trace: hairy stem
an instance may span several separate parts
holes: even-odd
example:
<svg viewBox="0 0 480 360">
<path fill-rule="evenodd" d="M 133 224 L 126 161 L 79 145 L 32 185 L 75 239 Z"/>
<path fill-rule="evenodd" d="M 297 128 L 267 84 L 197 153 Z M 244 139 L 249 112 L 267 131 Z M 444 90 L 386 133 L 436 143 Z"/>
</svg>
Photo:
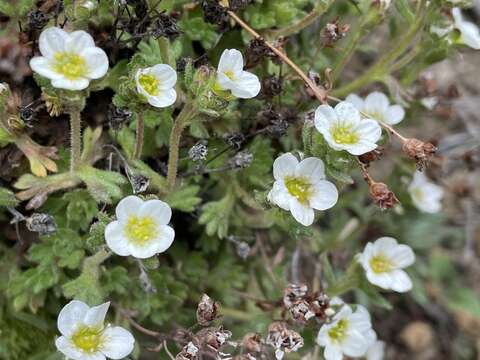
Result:
<svg viewBox="0 0 480 360">
<path fill-rule="evenodd" d="M 137 121 L 136 128 L 136 134 L 134 151 L 133 155 L 133 159 L 136 160 L 140 159 L 142 152 L 143 148 L 144 136 L 144 122 L 143 113 L 139 112 L 138 112 L 136 117 Z"/>
<path fill-rule="evenodd" d="M 277 30 L 273 30 L 266 32 L 266 37 L 271 38 L 276 38 L 280 37 L 289 36 L 299 32 L 313 23 L 323 14 L 327 11 L 333 2 L 333 0 L 319 0 L 317 4 L 308 14 L 298 21 L 290 25 L 283 28 Z"/>
<path fill-rule="evenodd" d="M 71 143 L 70 172 L 73 173 L 78 167 L 80 163 L 81 155 L 81 116 L 79 111 L 72 111 L 70 114 L 70 139 Z"/>
<path fill-rule="evenodd" d="M 175 68 L 175 64 L 173 59 L 171 58 L 169 49 L 170 45 L 169 41 L 167 38 L 163 37 L 159 37 L 158 39 L 158 43 L 160 51 L 160 52 L 163 62 Z"/>
<path fill-rule="evenodd" d="M 276 54 L 279 58 L 293 69 L 302 79 L 306 84 L 312 91 L 317 98 L 321 103 L 326 103 L 327 93 L 325 90 L 320 88 L 284 53 L 266 41 L 254 30 L 250 26 L 237 16 L 233 11 L 227 10 L 227 12 L 231 18 L 235 20 L 240 26 L 256 39 L 262 40 L 266 46 Z"/>
<path fill-rule="evenodd" d="M 178 170 L 178 166 L 179 150 L 180 140 L 184 129 L 188 121 L 195 116 L 196 112 L 195 106 L 191 103 L 186 103 L 180 114 L 177 117 L 174 123 L 170 134 L 169 151 L 169 156 L 167 178 L 167 187 L 169 191 L 174 190 Z"/>
</svg>

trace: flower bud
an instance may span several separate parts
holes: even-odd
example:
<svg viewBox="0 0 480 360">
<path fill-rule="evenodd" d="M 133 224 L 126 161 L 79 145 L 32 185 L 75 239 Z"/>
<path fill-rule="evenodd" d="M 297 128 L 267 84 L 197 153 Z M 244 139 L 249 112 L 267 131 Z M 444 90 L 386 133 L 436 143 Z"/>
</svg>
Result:
<svg viewBox="0 0 480 360">
<path fill-rule="evenodd" d="M 437 149 L 434 145 L 430 143 L 426 143 L 420 140 L 414 138 L 410 138 L 405 141 L 402 148 L 405 154 L 410 158 L 416 161 L 417 167 L 419 171 L 422 171 L 427 165 L 430 160 L 437 150 Z"/>
<path fill-rule="evenodd" d="M 219 304 L 215 302 L 207 295 L 203 294 L 201 301 L 198 305 L 196 314 L 198 323 L 203 326 L 206 326 L 217 317 L 217 315 Z"/>
</svg>

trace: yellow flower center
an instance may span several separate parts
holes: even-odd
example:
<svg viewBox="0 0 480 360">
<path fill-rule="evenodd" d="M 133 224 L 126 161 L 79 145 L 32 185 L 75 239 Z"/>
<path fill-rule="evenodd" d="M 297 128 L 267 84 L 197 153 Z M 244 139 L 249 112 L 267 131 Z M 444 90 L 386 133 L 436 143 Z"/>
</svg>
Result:
<svg viewBox="0 0 480 360">
<path fill-rule="evenodd" d="M 422 201 L 424 197 L 424 193 L 421 188 L 414 188 L 412 191 L 412 193 L 413 197 L 417 199 L 418 201 Z"/>
<path fill-rule="evenodd" d="M 54 56 L 54 63 L 53 67 L 54 71 L 63 75 L 68 79 L 73 80 L 79 79 L 84 76 L 88 72 L 87 64 L 84 58 L 79 55 L 74 53 L 64 52 L 57 52 Z"/>
<path fill-rule="evenodd" d="M 371 268 L 373 272 L 378 274 L 391 271 L 393 267 L 393 264 L 391 260 L 385 256 L 381 254 L 374 256 L 370 259 L 369 263 Z"/>
<path fill-rule="evenodd" d="M 92 353 L 98 351 L 101 345 L 102 341 L 102 335 L 103 327 L 94 327 L 82 326 L 72 335 L 71 340 L 76 347 L 86 352 Z"/>
<path fill-rule="evenodd" d="M 331 130 L 331 134 L 333 138 L 336 143 L 341 144 L 350 145 L 355 144 L 358 142 L 359 138 L 358 134 L 354 132 L 352 126 L 350 125 L 335 125 Z"/>
<path fill-rule="evenodd" d="M 231 80 L 234 80 L 235 76 L 233 71 L 232 70 L 228 70 L 223 73 Z"/>
<path fill-rule="evenodd" d="M 328 332 L 329 337 L 335 342 L 340 342 L 345 338 L 348 328 L 348 321 L 344 319 L 342 319 L 338 321 L 338 322 L 335 326 L 331 328 Z"/>
<path fill-rule="evenodd" d="M 157 96 L 158 92 L 159 81 L 155 76 L 147 74 L 141 74 L 138 81 L 144 90 L 149 94 L 153 96 Z"/>
<path fill-rule="evenodd" d="M 306 179 L 297 177 L 286 177 L 284 181 L 287 189 L 289 193 L 297 199 L 300 203 L 304 204 L 308 202 L 311 195 L 311 185 Z"/>
<path fill-rule="evenodd" d="M 131 216 L 128 221 L 125 228 L 125 233 L 127 238 L 132 242 L 137 245 L 143 245 L 157 236 L 157 225 L 153 218 L 149 217 L 141 217 Z"/>
</svg>

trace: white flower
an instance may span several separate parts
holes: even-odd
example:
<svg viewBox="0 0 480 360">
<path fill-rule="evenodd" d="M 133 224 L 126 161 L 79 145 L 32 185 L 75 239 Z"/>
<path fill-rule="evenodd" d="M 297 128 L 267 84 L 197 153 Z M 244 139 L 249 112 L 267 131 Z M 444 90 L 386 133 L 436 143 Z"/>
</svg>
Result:
<svg viewBox="0 0 480 360">
<path fill-rule="evenodd" d="M 428 181 L 427 177 L 421 172 L 417 171 L 414 175 L 413 179 L 408 188 L 408 192 L 409 192 L 412 199 L 414 205 L 420 210 L 424 212 L 431 213 L 436 213 L 440 211 L 442 207 L 441 201 L 443 197 L 444 193 L 442 187 Z"/>
<path fill-rule="evenodd" d="M 256 97 L 260 91 L 261 87 L 260 82 L 257 76 L 247 71 L 243 71 L 244 63 L 242 53 L 235 49 L 226 49 L 222 54 L 218 65 L 217 76 L 217 82 L 222 90 L 230 90 L 233 96 L 240 98 L 247 99 Z"/>
<path fill-rule="evenodd" d="M 175 103 L 177 95 L 175 90 L 175 86 L 177 79 L 177 73 L 172 67 L 166 64 L 157 64 L 156 66 L 138 70 L 135 77 L 137 90 L 141 95 L 145 96 L 150 105 L 160 108 L 167 107 Z"/>
<path fill-rule="evenodd" d="M 370 347 L 367 352 L 366 357 L 365 355 L 366 360 L 382 360 L 384 359 L 385 347 L 385 343 L 384 341 L 376 340 Z"/>
<path fill-rule="evenodd" d="M 324 356 L 326 360 L 341 360 L 344 355 L 351 357 L 360 357 L 366 355 L 367 351 L 376 339 L 376 334 L 372 328 L 370 316 L 367 310 L 362 305 L 357 305 L 355 313 L 349 305 L 344 304 L 333 318 L 331 323 L 325 324 L 321 327 L 317 337 L 317 343 L 324 348 Z"/>
<path fill-rule="evenodd" d="M 123 328 L 109 325 L 104 326 L 104 320 L 110 304 L 109 302 L 91 308 L 81 301 L 73 300 L 62 309 L 58 317 L 57 324 L 59 330 L 62 335 L 55 342 L 57 349 L 65 355 L 68 359 L 79 360 L 105 360 L 106 358 L 117 359 L 122 359 L 127 356 L 132 352 L 135 340 L 130 332 Z"/>
<path fill-rule="evenodd" d="M 312 157 L 307 158 L 299 162 L 295 156 L 290 153 L 286 153 L 276 159 L 273 165 L 273 173 L 275 180 L 272 190 L 268 193 L 268 199 L 283 209 L 291 212 L 294 218 L 300 223 L 306 226 L 312 225 L 314 218 L 314 209 L 321 210 L 325 210 L 334 206 L 338 199 L 338 192 L 335 185 L 325 179 L 325 172 L 322 160 Z"/>
<path fill-rule="evenodd" d="M 103 50 L 95 46 L 93 38 L 86 32 L 81 30 L 68 33 L 61 29 L 56 27 L 51 27 L 46 29 L 40 34 L 39 41 L 39 48 L 42 55 L 31 59 L 30 63 L 31 69 L 40 75 L 50 79 L 53 87 L 71 90 L 81 90 L 88 87 L 90 80 L 102 78 L 107 72 L 109 64 L 107 56 Z"/>
<path fill-rule="evenodd" d="M 413 264 L 415 260 L 415 256 L 412 250 L 409 246 L 397 243 L 396 239 L 389 237 L 383 237 L 378 239 L 373 243 L 369 242 L 365 247 L 363 252 L 358 256 L 358 260 L 366 272 L 366 276 L 369 282 L 384 289 L 391 290 L 398 292 L 406 292 L 412 289 L 412 283 L 408 275 L 403 269 Z"/>
<path fill-rule="evenodd" d="M 320 105 L 315 112 L 315 126 L 325 139 L 329 145 L 335 150 L 345 150 L 354 155 L 361 155 L 377 148 L 376 142 L 380 139 L 382 132 L 381 128 L 377 121 L 370 119 L 362 119 L 358 110 L 351 103 L 345 102 L 341 102 L 333 108 L 328 105 Z"/>
<path fill-rule="evenodd" d="M 387 96 L 380 92 L 372 92 L 364 99 L 355 94 L 350 94 L 344 101 L 351 103 L 361 112 L 365 113 L 369 118 L 386 123 L 386 124 L 393 125 L 397 124 L 402 121 L 405 115 L 405 112 L 402 106 L 398 105 L 391 105 Z"/>
<path fill-rule="evenodd" d="M 454 27 L 460 32 L 461 36 L 460 41 L 470 47 L 476 50 L 480 50 L 480 31 L 478 27 L 474 23 L 464 20 L 460 8 L 452 8 L 452 15 L 454 19 Z"/>
<path fill-rule="evenodd" d="M 131 256 L 142 259 L 151 257 L 158 253 L 166 251 L 171 245 L 174 239 L 175 231 L 168 225 L 172 214 L 170 206 L 161 200 L 152 200 L 144 201 L 136 196 L 128 196 L 120 201 L 116 208 L 116 214 L 117 220 L 109 223 L 105 229 L 105 237 L 108 247 L 115 253 L 121 256 Z"/>
<path fill-rule="evenodd" d="M 0 94 L 2 94 L 4 92 L 8 91 L 9 89 L 8 85 L 5 83 L 0 83 Z"/>
</svg>

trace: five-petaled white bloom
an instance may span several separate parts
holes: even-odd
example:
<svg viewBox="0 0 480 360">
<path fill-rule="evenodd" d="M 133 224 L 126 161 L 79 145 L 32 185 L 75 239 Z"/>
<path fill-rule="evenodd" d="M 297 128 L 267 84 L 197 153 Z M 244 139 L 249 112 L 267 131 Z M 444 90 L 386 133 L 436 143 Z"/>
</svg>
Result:
<svg viewBox="0 0 480 360">
<path fill-rule="evenodd" d="M 412 282 L 408 275 L 403 269 L 413 264 L 415 260 L 415 256 L 412 250 L 408 245 L 398 244 L 394 238 L 388 237 L 381 237 L 373 243 L 369 242 L 365 247 L 363 252 L 358 256 L 358 260 L 366 272 L 366 277 L 371 283 L 384 289 L 391 290 L 398 292 L 406 292 L 412 289 Z"/>
<path fill-rule="evenodd" d="M 286 153 L 276 159 L 273 165 L 273 173 L 275 180 L 272 190 L 268 193 L 268 199 L 283 209 L 291 212 L 296 221 L 306 226 L 312 225 L 314 218 L 314 209 L 321 210 L 325 210 L 334 206 L 338 199 L 338 192 L 335 185 L 325 179 L 325 172 L 322 160 L 312 157 L 307 158 L 299 162 L 295 156 L 290 153 Z"/>
<path fill-rule="evenodd" d="M 331 323 L 325 324 L 321 327 L 317 337 L 317 343 L 324 348 L 324 356 L 326 360 L 341 360 L 344 355 L 351 357 L 358 357 L 365 356 L 367 351 L 376 340 L 376 333 L 372 328 L 370 316 L 367 310 L 362 305 L 357 305 L 355 312 L 348 304 L 343 304 L 337 314 L 335 314 Z"/>
<path fill-rule="evenodd" d="M 175 85 L 177 80 L 177 73 L 172 67 L 166 64 L 157 64 L 155 66 L 138 70 L 135 77 L 136 83 L 137 91 L 146 98 L 149 104 L 155 107 L 161 108 L 170 106 L 175 103 L 177 96 L 175 89 Z"/>
<path fill-rule="evenodd" d="M 385 351 L 385 342 L 380 340 L 376 340 L 370 347 L 367 352 L 365 356 L 366 360 L 382 360 L 384 359 Z"/>
<path fill-rule="evenodd" d="M 256 97 L 260 91 L 261 85 L 257 76 L 247 71 L 243 71 L 244 61 L 241 52 L 235 49 L 226 49 L 222 54 L 218 65 L 217 76 L 217 85 L 223 90 L 227 90 L 231 91 L 232 95 L 238 98 L 247 99 Z"/>
<path fill-rule="evenodd" d="M 377 121 L 370 119 L 362 119 L 360 113 L 353 104 L 346 102 L 341 102 L 333 108 L 328 105 L 320 105 L 315 112 L 315 127 L 323 136 L 329 145 L 335 150 L 345 150 L 354 155 L 360 155 L 375 149 L 377 146 L 376 142 L 380 139 L 382 132 L 381 128 Z"/>
<path fill-rule="evenodd" d="M 170 206 L 161 200 L 152 200 L 144 201 L 139 197 L 131 195 L 121 200 L 116 207 L 116 214 L 117 220 L 109 223 L 105 229 L 105 237 L 108 247 L 115 253 L 121 256 L 131 256 L 142 259 L 151 257 L 158 253 L 166 251 L 171 245 L 174 239 L 175 232 L 172 227 L 168 226 L 172 213 Z"/>
<path fill-rule="evenodd" d="M 57 324 L 59 330 L 62 335 L 55 342 L 57 349 L 65 355 L 68 359 L 79 360 L 105 360 L 106 358 L 117 359 L 122 359 L 127 356 L 132 352 L 135 340 L 130 332 L 121 327 L 104 325 L 104 320 L 110 304 L 109 302 L 91 308 L 86 304 L 77 300 L 73 300 L 62 309 L 58 317 Z"/>
<path fill-rule="evenodd" d="M 414 205 L 420 210 L 424 212 L 431 213 L 436 213 L 440 211 L 442 207 L 441 201 L 443 197 L 444 193 L 442 187 L 430 182 L 424 174 L 424 173 L 417 171 L 414 175 L 413 179 L 408 188 L 408 192 L 409 192 L 412 199 Z"/>
<path fill-rule="evenodd" d="M 405 112 L 402 106 L 398 105 L 391 105 L 387 96 L 380 92 L 371 92 L 364 100 L 356 94 L 350 94 L 344 101 L 351 103 L 360 111 L 366 114 L 369 118 L 386 123 L 386 124 L 393 125 L 397 124 L 402 121 L 405 115 Z"/>
<path fill-rule="evenodd" d="M 88 87 L 90 80 L 102 78 L 107 72 L 109 64 L 107 56 L 103 50 L 95 46 L 93 38 L 86 32 L 81 30 L 68 33 L 61 29 L 56 27 L 51 27 L 46 29 L 40 34 L 39 41 L 39 48 L 42 55 L 31 59 L 30 64 L 33 71 L 51 80 L 52 87 L 70 90 L 82 90 Z"/>
<path fill-rule="evenodd" d="M 454 19 L 454 27 L 461 33 L 460 41 L 470 47 L 476 50 L 480 50 L 480 31 L 478 27 L 474 23 L 464 20 L 460 8 L 452 8 L 452 15 Z"/>
</svg>

